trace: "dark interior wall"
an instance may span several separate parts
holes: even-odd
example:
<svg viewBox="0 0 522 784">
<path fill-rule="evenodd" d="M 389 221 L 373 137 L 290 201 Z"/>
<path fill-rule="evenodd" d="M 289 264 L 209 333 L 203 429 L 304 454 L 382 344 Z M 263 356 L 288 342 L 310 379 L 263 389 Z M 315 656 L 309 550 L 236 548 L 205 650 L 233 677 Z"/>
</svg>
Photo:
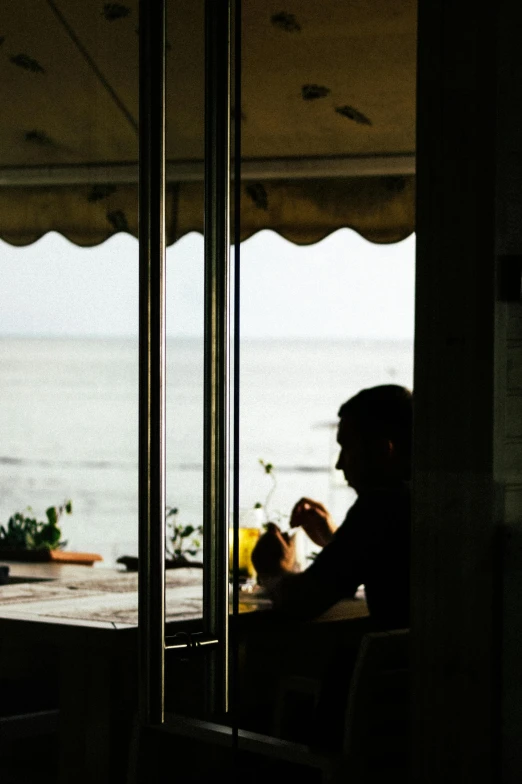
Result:
<svg viewBox="0 0 522 784">
<path fill-rule="evenodd" d="M 489 782 L 496 762 L 496 683 L 494 637 L 495 609 L 494 604 L 497 528 L 500 522 L 494 473 L 495 441 L 495 362 L 497 337 L 495 327 L 495 22 L 493 5 L 479 6 L 469 0 L 456 4 L 448 0 L 419 3 L 417 171 L 417 270 L 416 293 L 414 483 L 412 644 L 414 687 L 414 780 L 428 784 L 438 782 Z"/>
<path fill-rule="evenodd" d="M 522 121 L 522 107 L 520 99 L 520 86 L 522 78 L 522 57 L 517 26 L 518 6 L 511 0 L 502 0 L 498 6 L 497 48 L 496 173 L 496 246 L 500 269 L 512 286 L 511 290 L 504 286 L 503 297 L 496 304 L 497 357 L 496 420 L 496 476 L 503 490 L 502 509 L 505 528 L 502 569 L 502 599 L 500 620 L 501 632 L 501 668 L 500 709 L 502 780 L 508 784 L 520 781 L 522 766 L 522 679 L 520 671 L 520 652 L 522 648 L 522 363 L 522 303 L 520 297 L 520 286 L 522 263 L 522 140 L 520 132 Z"/>
</svg>

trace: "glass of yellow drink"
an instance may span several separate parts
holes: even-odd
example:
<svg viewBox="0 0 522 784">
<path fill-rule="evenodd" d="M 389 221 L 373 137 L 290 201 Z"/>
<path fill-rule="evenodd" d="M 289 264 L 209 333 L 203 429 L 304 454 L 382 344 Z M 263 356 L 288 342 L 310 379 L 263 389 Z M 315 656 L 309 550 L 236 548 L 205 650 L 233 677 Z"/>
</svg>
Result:
<svg viewBox="0 0 522 784">
<path fill-rule="evenodd" d="M 261 534 L 261 529 L 258 527 L 239 527 L 238 568 L 238 576 L 241 578 L 255 578 L 256 574 L 251 559 L 252 552 Z M 232 576 L 233 562 L 233 529 L 229 529 L 229 547 L 230 573 Z"/>
</svg>

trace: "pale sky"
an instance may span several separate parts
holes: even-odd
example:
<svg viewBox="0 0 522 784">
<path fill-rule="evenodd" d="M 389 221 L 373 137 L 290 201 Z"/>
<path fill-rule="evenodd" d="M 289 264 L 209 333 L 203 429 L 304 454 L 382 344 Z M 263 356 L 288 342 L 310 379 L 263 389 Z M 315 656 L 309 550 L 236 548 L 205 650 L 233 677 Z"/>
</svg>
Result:
<svg viewBox="0 0 522 784">
<path fill-rule="evenodd" d="M 270 231 L 262 231 L 241 245 L 242 336 L 246 338 L 274 337 L 339 339 L 344 338 L 412 339 L 414 324 L 414 236 L 394 245 L 376 245 L 368 242 L 351 230 L 341 229 L 315 245 L 299 248 Z M 59 235 L 51 233 L 27 248 L 16 248 L 0 241 L 0 335 L 99 336 L 134 336 L 138 330 L 138 244 L 135 238 L 121 233 L 96 248 L 78 248 Z M 167 335 L 201 336 L 203 327 L 203 237 L 194 233 L 181 239 L 167 251 Z"/>
</svg>

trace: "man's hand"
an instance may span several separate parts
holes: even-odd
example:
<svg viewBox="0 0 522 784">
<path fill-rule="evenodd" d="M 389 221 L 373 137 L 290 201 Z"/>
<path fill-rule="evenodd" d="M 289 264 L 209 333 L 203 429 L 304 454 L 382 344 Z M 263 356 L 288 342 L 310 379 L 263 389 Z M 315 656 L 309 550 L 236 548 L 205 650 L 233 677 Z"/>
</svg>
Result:
<svg viewBox="0 0 522 784">
<path fill-rule="evenodd" d="M 273 523 L 268 523 L 266 532 L 259 539 L 254 548 L 251 559 L 261 585 L 264 577 L 279 577 L 286 573 L 293 572 L 295 565 L 295 537 L 290 537 L 288 533 L 282 533 L 277 525 Z"/>
<path fill-rule="evenodd" d="M 327 509 L 321 503 L 308 498 L 301 498 L 299 502 L 294 506 L 290 520 L 290 527 L 294 528 L 301 527 L 316 545 L 323 547 L 331 541 L 336 528 L 334 521 Z"/>
</svg>

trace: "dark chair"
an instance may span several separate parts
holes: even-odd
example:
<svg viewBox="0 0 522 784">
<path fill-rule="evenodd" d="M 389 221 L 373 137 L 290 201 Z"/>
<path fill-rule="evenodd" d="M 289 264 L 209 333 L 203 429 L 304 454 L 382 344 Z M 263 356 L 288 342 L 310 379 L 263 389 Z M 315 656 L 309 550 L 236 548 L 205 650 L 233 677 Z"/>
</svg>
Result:
<svg viewBox="0 0 522 784">
<path fill-rule="evenodd" d="M 363 637 L 348 697 L 341 768 L 346 771 L 347 777 L 338 780 L 368 784 L 385 781 L 389 784 L 397 782 L 403 784 L 409 780 L 411 751 L 410 742 L 410 701 L 409 630 L 398 630 L 386 632 L 374 632 Z"/>
<path fill-rule="evenodd" d="M 311 737 L 306 738 L 311 760 L 316 768 L 322 759 L 322 781 L 334 784 L 376 784 L 384 781 L 388 784 L 405 783 L 409 777 L 410 755 L 409 629 L 384 632 L 371 632 L 363 636 L 353 670 L 348 693 L 344 692 L 345 710 L 337 729 L 342 740 L 338 750 L 324 748 L 325 734 L 332 731 L 334 722 L 325 730 L 323 721 L 328 719 L 324 706 L 320 721 L 315 720 Z M 274 716 L 273 733 L 288 741 L 300 741 L 299 733 L 318 709 L 322 687 L 319 679 L 288 676 L 281 682 Z M 332 704 L 336 706 L 339 695 L 333 695 Z M 324 703 L 328 705 L 328 695 Z"/>
</svg>

